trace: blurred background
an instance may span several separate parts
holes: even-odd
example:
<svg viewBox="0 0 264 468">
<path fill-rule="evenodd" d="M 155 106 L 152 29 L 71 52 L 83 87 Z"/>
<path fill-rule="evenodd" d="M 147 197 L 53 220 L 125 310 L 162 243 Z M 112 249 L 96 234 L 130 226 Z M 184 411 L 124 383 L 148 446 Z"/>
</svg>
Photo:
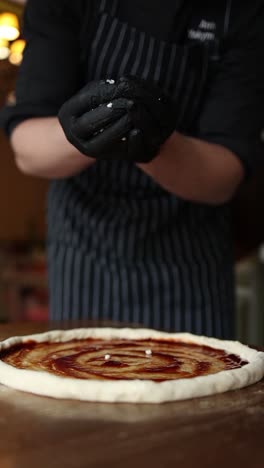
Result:
<svg viewBox="0 0 264 468">
<path fill-rule="evenodd" d="M 0 321 L 13 320 L 43 320 L 47 318 L 48 312 L 48 302 L 45 255 L 45 210 L 47 186 L 47 182 L 42 180 L 24 176 L 16 169 L 13 156 L 8 142 L 4 134 L 0 131 L 0 154 L 1 160 L 0 183 L 0 315 Z M 0 0 L 0 107 L 8 100 L 12 102 L 16 77 L 22 57 L 24 42 L 21 36 L 21 18 L 23 1 L 12 2 Z"/>
<path fill-rule="evenodd" d="M 42 321 L 48 319 L 48 299 L 45 251 L 45 211 L 47 187 L 47 182 L 39 179 L 23 176 L 15 167 L 14 160 L 10 146 L 4 134 L 0 130 L 0 152 L 1 160 L 0 185 L 0 322 L 25 320 Z M 254 239 L 250 245 L 238 252 L 235 272 L 236 276 L 237 317 L 236 324 L 238 339 L 247 343 L 264 344 L 264 248 L 261 243 L 262 237 L 260 222 L 261 211 L 257 214 L 258 218 L 250 219 L 245 223 L 245 200 L 241 194 L 239 207 L 236 211 L 238 234 L 249 233 Z M 16 78 L 23 55 L 24 42 L 21 31 L 22 15 L 24 0 L 11 1 L 7 0 L 0 0 L 0 106 L 12 101 Z M 256 194 L 256 187 L 247 196 L 247 203 L 253 196 L 257 197 L 260 207 L 262 190 Z M 252 213 L 250 205 L 248 212 Z"/>
</svg>

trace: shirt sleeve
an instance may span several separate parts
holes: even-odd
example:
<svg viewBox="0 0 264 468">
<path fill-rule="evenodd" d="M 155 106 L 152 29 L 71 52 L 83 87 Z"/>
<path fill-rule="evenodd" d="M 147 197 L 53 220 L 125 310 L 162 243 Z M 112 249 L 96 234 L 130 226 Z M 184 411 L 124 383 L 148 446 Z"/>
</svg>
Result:
<svg viewBox="0 0 264 468">
<path fill-rule="evenodd" d="M 22 64 L 18 76 L 16 87 L 16 101 L 14 105 L 8 105 L 1 111 L 0 124 L 8 135 L 18 123 L 29 118 L 36 117 L 55 116 L 63 103 L 76 92 L 80 85 L 80 26 L 79 12 L 76 6 L 79 1 L 62 0 L 58 1 L 50 0 L 29 0 L 25 10 L 23 34 L 27 44 L 25 50 Z"/>
<path fill-rule="evenodd" d="M 221 145 L 232 151 L 241 161 L 247 174 L 263 164 L 264 160 L 264 62 L 263 58 L 264 42 L 264 15 L 262 6 L 251 25 L 251 30 L 245 25 L 244 31 L 237 31 L 227 44 L 219 62 L 211 65 L 209 80 L 196 130 L 196 136 L 206 141 Z M 236 35 L 242 39 L 236 39 Z"/>
</svg>

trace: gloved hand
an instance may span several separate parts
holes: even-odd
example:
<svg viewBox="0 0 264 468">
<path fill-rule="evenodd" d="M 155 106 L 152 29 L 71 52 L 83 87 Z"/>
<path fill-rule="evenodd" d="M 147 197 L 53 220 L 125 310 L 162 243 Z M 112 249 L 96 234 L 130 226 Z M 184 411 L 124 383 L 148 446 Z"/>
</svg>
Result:
<svg viewBox="0 0 264 468">
<path fill-rule="evenodd" d="M 79 92 L 66 102 L 59 111 L 58 117 L 67 139 L 83 154 L 92 157 L 100 159 L 118 159 L 122 157 L 118 152 L 118 148 L 113 149 L 114 143 L 122 142 L 122 138 L 125 137 L 132 127 L 128 111 L 134 103 L 127 99 L 118 98 L 116 84 L 111 80 L 102 80 L 100 81 L 92 82 L 87 85 Z"/>
<path fill-rule="evenodd" d="M 84 154 L 99 159 L 128 160 L 138 162 L 147 162 L 154 158 L 158 152 L 160 146 L 169 136 L 173 131 L 175 127 L 176 109 L 171 100 L 165 96 L 157 86 L 135 77 L 123 77 L 116 82 L 109 80 L 89 83 L 76 95 L 64 104 L 59 113 L 59 119 L 66 136 L 69 141 Z"/>
<path fill-rule="evenodd" d="M 155 84 L 139 78 L 131 76 L 119 78 L 117 85 L 117 95 L 134 103 L 128 110 L 133 129 L 128 133 L 127 140 L 127 158 L 136 162 L 150 162 L 157 154 L 162 144 L 166 141 L 176 128 L 178 111 L 176 104 Z"/>
</svg>

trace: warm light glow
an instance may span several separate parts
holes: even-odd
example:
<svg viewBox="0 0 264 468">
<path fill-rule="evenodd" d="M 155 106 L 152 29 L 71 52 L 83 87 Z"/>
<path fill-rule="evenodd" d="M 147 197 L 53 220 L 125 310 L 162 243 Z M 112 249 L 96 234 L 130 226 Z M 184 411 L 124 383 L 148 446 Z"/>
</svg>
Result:
<svg viewBox="0 0 264 468">
<path fill-rule="evenodd" d="M 8 41 L 3 39 L 0 39 L 0 60 L 4 60 L 8 58 L 10 52 L 9 45 Z"/>
<path fill-rule="evenodd" d="M 18 53 L 23 54 L 23 52 L 26 44 L 25 41 L 26 40 L 20 39 L 12 43 L 10 46 L 11 53 Z"/>
<path fill-rule="evenodd" d="M 20 65 L 22 61 L 23 57 L 23 52 L 26 44 L 24 40 L 20 39 L 11 44 L 10 48 L 10 52 L 9 61 L 14 65 Z"/>
<path fill-rule="evenodd" d="M 19 23 L 18 19 L 16 15 L 11 13 L 4 13 L 0 14 L 0 38 L 5 40 L 12 41 L 18 38 L 20 34 L 19 27 Z"/>
</svg>

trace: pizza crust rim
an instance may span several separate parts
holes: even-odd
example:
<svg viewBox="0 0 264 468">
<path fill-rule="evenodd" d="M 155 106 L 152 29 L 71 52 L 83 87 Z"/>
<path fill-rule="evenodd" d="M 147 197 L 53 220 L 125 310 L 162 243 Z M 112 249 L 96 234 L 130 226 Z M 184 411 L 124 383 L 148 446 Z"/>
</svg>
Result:
<svg viewBox="0 0 264 468">
<path fill-rule="evenodd" d="M 69 330 L 56 330 L 38 334 L 8 338 L 0 343 L 0 351 L 21 343 L 33 340 L 39 343 L 48 341 L 65 342 L 75 339 L 95 338 L 110 339 L 161 339 L 182 341 L 186 343 L 209 346 L 227 351 L 238 355 L 250 363 L 241 368 L 224 371 L 212 375 L 195 377 L 191 379 L 184 379 L 165 381 L 159 383 L 147 380 L 129 380 L 108 381 L 75 379 L 70 377 L 62 377 L 43 371 L 24 370 L 16 368 L 0 360 L 0 383 L 17 390 L 59 399 L 69 399 L 94 402 L 117 403 L 162 403 L 212 395 L 242 388 L 253 384 L 261 380 L 264 376 L 264 354 L 236 341 L 227 341 L 185 333 L 169 333 L 147 329 L 115 328 L 81 328 Z"/>
</svg>

